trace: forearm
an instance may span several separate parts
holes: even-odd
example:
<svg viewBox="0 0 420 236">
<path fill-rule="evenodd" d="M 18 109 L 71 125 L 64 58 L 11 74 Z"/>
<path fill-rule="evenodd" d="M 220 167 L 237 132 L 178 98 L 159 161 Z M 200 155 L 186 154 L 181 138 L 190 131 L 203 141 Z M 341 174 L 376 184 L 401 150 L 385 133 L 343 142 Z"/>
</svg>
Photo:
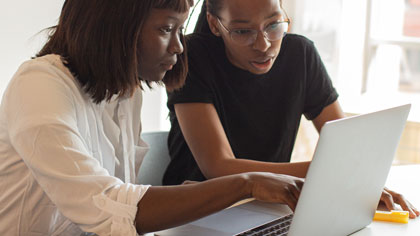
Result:
<svg viewBox="0 0 420 236">
<path fill-rule="evenodd" d="M 283 174 L 290 175 L 302 178 L 305 178 L 310 162 L 281 163 L 266 162 L 243 159 L 230 158 L 217 161 L 210 167 L 205 168 L 201 168 L 204 174 L 208 179 L 212 178 L 229 175 L 240 173 L 251 172 L 269 172 L 279 174 Z"/>
<path fill-rule="evenodd" d="M 250 197 L 250 191 L 249 182 L 246 175 L 234 175 L 194 184 L 176 186 L 158 187 L 150 187 L 145 195 L 138 204 L 138 210 L 136 218 L 136 227 L 138 232 L 141 233 L 156 231 L 183 224 L 223 209 L 244 198 Z"/>
</svg>

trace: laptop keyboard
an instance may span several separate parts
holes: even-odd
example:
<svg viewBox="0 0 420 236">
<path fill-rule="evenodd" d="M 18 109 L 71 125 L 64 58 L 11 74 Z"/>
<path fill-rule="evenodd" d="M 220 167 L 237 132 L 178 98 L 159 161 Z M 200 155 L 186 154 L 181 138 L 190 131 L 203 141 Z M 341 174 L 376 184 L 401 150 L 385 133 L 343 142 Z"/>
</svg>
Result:
<svg viewBox="0 0 420 236">
<path fill-rule="evenodd" d="M 291 214 L 286 216 L 258 227 L 249 230 L 240 234 L 235 235 L 238 236 L 276 236 L 280 235 L 281 236 L 286 236 L 289 230 L 290 225 L 292 220 L 293 214 Z"/>
</svg>

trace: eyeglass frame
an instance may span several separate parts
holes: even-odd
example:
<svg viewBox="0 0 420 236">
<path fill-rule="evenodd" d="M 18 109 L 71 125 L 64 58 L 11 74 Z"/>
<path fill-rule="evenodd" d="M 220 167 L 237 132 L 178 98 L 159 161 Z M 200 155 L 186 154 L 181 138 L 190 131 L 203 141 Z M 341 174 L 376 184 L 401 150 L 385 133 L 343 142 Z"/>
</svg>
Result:
<svg viewBox="0 0 420 236">
<path fill-rule="evenodd" d="M 242 44 L 237 42 L 237 40 L 234 40 L 232 34 L 232 30 L 230 30 L 222 23 L 220 18 L 217 16 L 213 16 L 216 17 L 218 22 L 223 28 L 225 30 L 228 32 L 230 37 L 235 43 L 245 46 L 249 45 L 254 44 L 257 38 L 256 36 L 251 43 L 246 44 Z M 270 40 L 267 36 L 268 35 L 266 31 L 266 29 L 261 30 L 261 29 L 258 30 L 254 29 L 245 28 L 240 30 L 247 30 L 256 31 L 257 33 L 256 35 L 258 36 L 258 32 L 262 32 L 265 39 L 266 39 L 271 42 L 278 40 L 284 37 L 288 33 L 286 32 L 288 31 L 284 32 L 283 36 L 278 39 L 274 40 Z M 276 23 L 287 23 L 287 26 L 291 25 L 290 24 L 290 20 L 287 16 L 287 14 L 286 13 L 287 20 L 283 21 L 279 21 Z"/>
</svg>

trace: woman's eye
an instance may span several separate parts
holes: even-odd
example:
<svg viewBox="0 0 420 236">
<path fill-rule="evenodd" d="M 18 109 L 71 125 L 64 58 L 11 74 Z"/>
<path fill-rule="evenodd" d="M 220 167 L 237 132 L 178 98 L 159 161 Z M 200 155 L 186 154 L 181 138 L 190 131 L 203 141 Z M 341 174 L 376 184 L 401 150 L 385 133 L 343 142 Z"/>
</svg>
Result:
<svg viewBox="0 0 420 236">
<path fill-rule="evenodd" d="M 237 30 L 233 30 L 232 32 L 239 35 L 244 35 L 252 33 L 252 30 L 248 29 L 235 29 Z"/>
<path fill-rule="evenodd" d="M 274 30 L 278 29 L 281 25 L 281 22 L 277 22 L 273 23 L 269 25 L 268 25 L 266 29 L 269 30 Z"/>
<path fill-rule="evenodd" d="M 162 27 L 160 30 L 164 33 L 171 33 L 173 29 L 172 27 Z"/>
</svg>

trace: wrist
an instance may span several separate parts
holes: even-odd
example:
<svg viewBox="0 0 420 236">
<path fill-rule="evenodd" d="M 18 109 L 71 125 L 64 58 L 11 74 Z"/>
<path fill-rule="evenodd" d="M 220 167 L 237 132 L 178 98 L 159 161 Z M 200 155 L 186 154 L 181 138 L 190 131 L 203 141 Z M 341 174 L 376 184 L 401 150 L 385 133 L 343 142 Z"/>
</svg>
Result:
<svg viewBox="0 0 420 236">
<path fill-rule="evenodd" d="M 254 197 L 252 195 L 252 194 L 254 186 L 254 181 L 252 177 L 252 173 L 243 173 L 245 174 L 241 174 L 240 176 L 243 182 L 242 193 L 243 199 L 248 198 Z"/>
</svg>

